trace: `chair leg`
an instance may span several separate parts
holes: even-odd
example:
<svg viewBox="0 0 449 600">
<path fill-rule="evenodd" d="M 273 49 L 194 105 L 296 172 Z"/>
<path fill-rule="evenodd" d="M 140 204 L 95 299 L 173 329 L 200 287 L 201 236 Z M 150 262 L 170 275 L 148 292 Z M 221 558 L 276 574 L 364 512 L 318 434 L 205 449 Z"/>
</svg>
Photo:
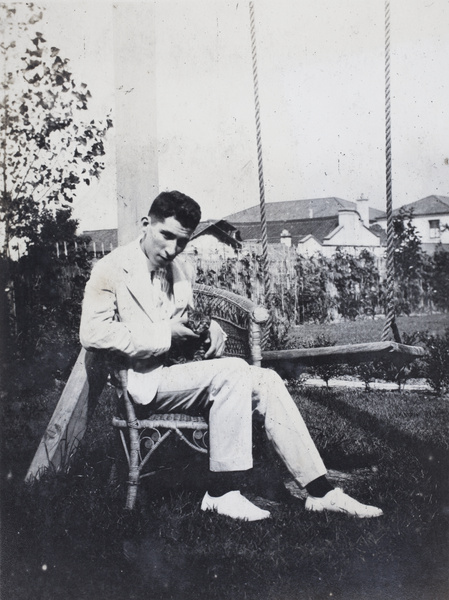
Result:
<svg viewBox="0 0 449 600">
<path fill-rule="evenodd" d="M 131 476 L 128 482 L 127 496 L 126 500 L 125 509 L 130 511 L 134 509 L 138 489 L 139 479 L 138 475 L 136 481 L 131 481 Z"/>
<path fill-rule="evenodd" d="M 134 507 L 137 495 L 140 474 L 139 463 L 139 434 L 137 429 L 129 428 L 130 444 L 129 467 L 128 483 L 127 496 L 125 508 L 131 511 Z"/>
<path fill-rule="evenodd" d="M 166 428 L 162 425 L 152 427 L 147 425 L 147 429 L 153 431 L 154 435 L 142 438 L 142 429 L 137 429 L 128 425 L 127 429 L 128 437 L 128 443 L 123 439 L 124 435 L 120 429 L 123 444 L 127 458 L 128 466 L 128 472 L 127 495 L 125 507 L 128 510 L 132 510 L 135 504 L 142 471 L 152 455 L 161 444 L 174 432 L 190 447 L 199 452 L 207 454 L 208 450 L 201 446 L 205 444 L 204 437 L 205 433 L 204 430 L 195 431 L 199 436 L 194 436 L 194 440 L 193 444 L 178 428 Z M 141 451 L 141 443 L 150 442 L 150 447 L 146 453 L 142 456 Z M 160 429 L 167 429 L 162 435 Z M 146 473 L 143 477 L 150 475 L 152 473 Z"/>
</svg>

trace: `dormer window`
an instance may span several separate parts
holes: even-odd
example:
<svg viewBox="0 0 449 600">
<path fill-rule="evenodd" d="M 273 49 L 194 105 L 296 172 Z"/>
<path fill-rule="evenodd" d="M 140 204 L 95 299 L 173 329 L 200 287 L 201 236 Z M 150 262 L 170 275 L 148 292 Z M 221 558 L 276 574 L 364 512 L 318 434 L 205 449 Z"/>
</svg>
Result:
<svg viewBox="0 0 449 600">
<path fill-rule="evenodd" d="M 435 239 L 440 238 L 441 234 L 440 229 L 440 221 L 437 219 L 433 220 L 429 220 L 429 234 L 431 239 Z"/>
</svg>

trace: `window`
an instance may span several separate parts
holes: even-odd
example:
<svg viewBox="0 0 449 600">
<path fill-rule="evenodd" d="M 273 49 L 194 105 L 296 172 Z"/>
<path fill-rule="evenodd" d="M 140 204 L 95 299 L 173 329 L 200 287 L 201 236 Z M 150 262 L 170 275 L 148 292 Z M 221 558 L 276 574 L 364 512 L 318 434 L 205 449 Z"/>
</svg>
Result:
<svg viewBox="0 0 449 600">
<path fill-rule="evenodd" d="M 440 221 L 438 220 L 429 220 L 429 226 L 430 238 L 434 239 L 436 238 L 440 238 Z"/>
</svg>

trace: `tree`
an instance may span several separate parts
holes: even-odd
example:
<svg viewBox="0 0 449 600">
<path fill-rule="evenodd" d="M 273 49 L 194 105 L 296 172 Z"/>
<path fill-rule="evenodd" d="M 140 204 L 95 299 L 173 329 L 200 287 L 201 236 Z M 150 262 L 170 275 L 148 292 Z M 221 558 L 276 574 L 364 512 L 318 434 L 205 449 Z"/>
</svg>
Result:
<svg viewBox="0 0 449 600">
<path fill-rule="evenodd" d="M 0 220 L 3 230 L 2 256 L 6 256 L 10 241 L 15 238 L 27 242 L 39 229 L 40 216 L 45 209 L 55 211 L 58 207 L 69 208 L 74 200 L 78 186 L 82 183 L 90 185 L 92 178 L 98 178 L 104 167 L 104 135 L 112 123 L 108 117 L 103 124 L 86 118 L 90 93 L 86 84 L 77 84 L 69 69 L 69 60 L 61 57 L 58 47 L 48 47 L 43 34 L 34 30 L 44 13 L 32 4 L 10 4 L 0 3 L 0 50 L 3 62 L 0 109 L 1 140 L 0 151 L 1 192 L 0 199 Z"/>
<path fill-rule="evenodd" d="M 410 314 L 411 311 L 418 308 L 422 302 L 424 289 L 427 285 L 426 276 L 428 257 L 422 249 L 420 237 L 416 228 L 413 223 L 413 209 L 408 209 L 401 207 L 398 214 L 393 220 L 394 234 L 394 246 L 395 291 L 398 313 Z"/>
<path fill-rule="evenodd" d="M 316 321 L 322 323 L 328 319 L 330 310 L 335 307 L 335 299 L 329 294 L 329 284 L 330 280 L 331 264 L 330 260 L 321 255 L 308 257 L 298 256 L 296 261 L 295 268 L 298 285 L 297 288 L 297 300 L 299 311 L 298 322 Z"/>
<path fill-rule="evenodd" d="M 338 293 L 338 311 L 345 318 L 354 319 L 360 315 L 370 314 L 374 316 L 378 300 L 379 276 L 374 256 L 364 248 L 357 257 L 343 251 L 339 248 L 333 257 L 332 270 L 333 281 Z"/>
<path fill-rule="evenodd" d="M 105 153 L 104 140 L 106 132 L 112 124 L 108 117 L 101 123 L 88 117 L 88 103 L 91 96 L 86 84 L 74 82 L 67 58 L 61 58 L 59 48 L 49 46 L 43 34 L 36 30 L 44 12 L 31 3 L 0 3 L 0 53 L 2 59 L 0 109 L 0 227 L 2 280 L 0 304 L 7 307 L 9 301 L 14 310 L 3 310 L 0 318 L 2 349 L 8 357 L 15 348 L 30 355 L 52 336 L 74 336 L 78 326 L 81 298 L 90 267 L 88 253 L 76 234 L 77 222 L 71 218 L 73 201 L 79 191 L 100 175 L 104 167 L 103 157 Z M 16 262 L 8 258 L 12 243 L 21 241 L 26 245 L 26 251 Z M 56 242 L 70 249 L 67 256 L 57 253 Z"/>
</svg>

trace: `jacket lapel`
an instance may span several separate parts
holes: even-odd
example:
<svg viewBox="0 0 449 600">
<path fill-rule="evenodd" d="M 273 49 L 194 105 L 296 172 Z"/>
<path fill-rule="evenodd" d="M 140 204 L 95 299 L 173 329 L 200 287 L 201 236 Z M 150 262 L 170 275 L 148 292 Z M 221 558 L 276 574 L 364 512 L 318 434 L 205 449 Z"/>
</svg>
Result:
<svg viewBox="0 0 449 600">
<path fill-rule="evenodd" d="M 147 315 L 152 322 L 159 318 L 158 299 L 151 281 L 150 274 L 148 270 L 146 258 L 140 247 L 140 239 L 128 245 L 123 266 L 125 281 L 126 286 L 135 299 Z M 174 311 L 174 315 L 183 312 L 188 304 L 193 304 L 191 281 L 191 277 L 188 269 L 181 259 L 175 259 L 171 266 L 171 278 L 173 287 Z"/>
<path fill-rule="evenodd" d="M 156 299 L 148 270 L 146 258 L 140 247 L 140 239 L 128 246 L 129 251 L 126 256 L 123 266 L 125 282 L 128 289 L 149 318 L 153 321 L 155 316 L 156 304 Z"/>
</svg>

